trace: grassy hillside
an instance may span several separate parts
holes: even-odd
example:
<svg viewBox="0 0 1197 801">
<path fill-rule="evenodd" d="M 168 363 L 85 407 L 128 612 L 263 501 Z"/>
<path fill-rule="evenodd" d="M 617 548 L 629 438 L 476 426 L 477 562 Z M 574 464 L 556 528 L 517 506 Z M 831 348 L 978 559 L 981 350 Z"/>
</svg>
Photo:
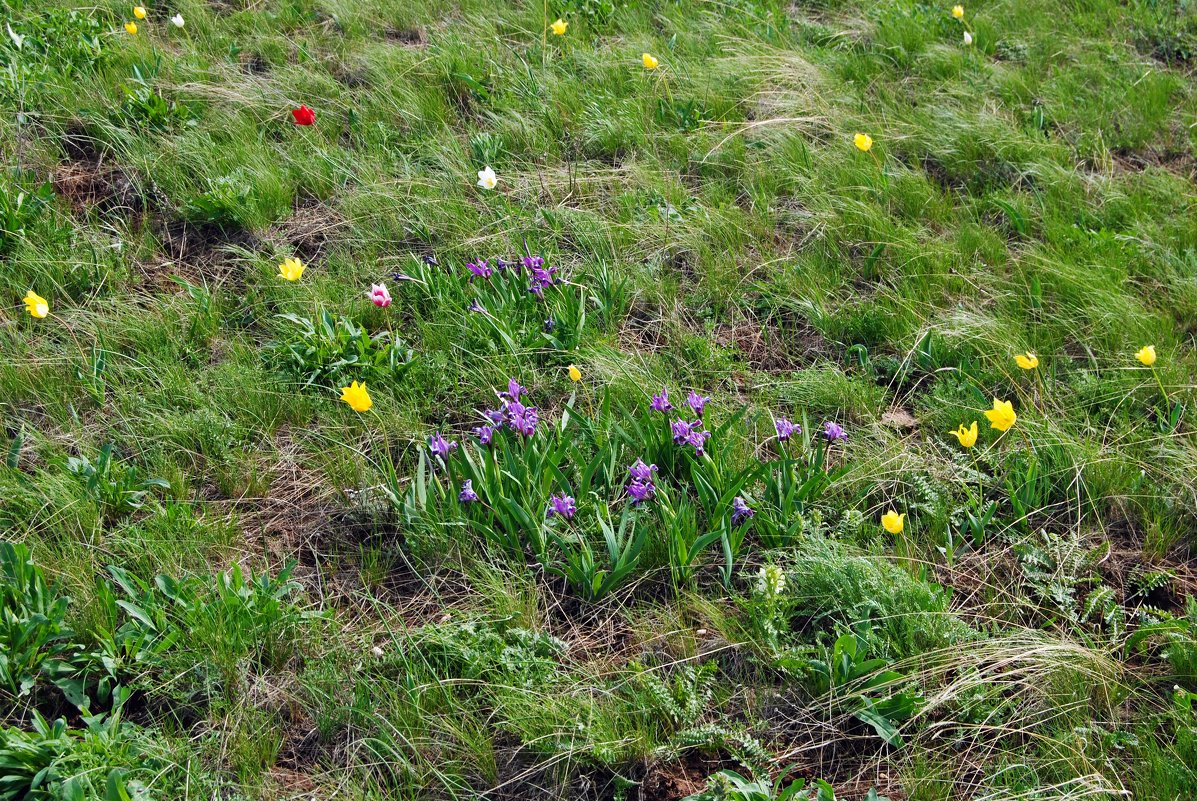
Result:
<svg viewBox="0 0 1197 801">
<path fill-rule="evenodd" d="M 0 50 L 0 730 L 0 799 L 874 799 L 1187 799 L 1197 796 L 1197 416 L 1197 84 L 1197 8 L 1191 0 L 990 0 L 961 8 L 900 0 L 852 4 L 838 0 L 165 0 L 149 3 L 1 0 L 7 21 Z"/>
</svg>

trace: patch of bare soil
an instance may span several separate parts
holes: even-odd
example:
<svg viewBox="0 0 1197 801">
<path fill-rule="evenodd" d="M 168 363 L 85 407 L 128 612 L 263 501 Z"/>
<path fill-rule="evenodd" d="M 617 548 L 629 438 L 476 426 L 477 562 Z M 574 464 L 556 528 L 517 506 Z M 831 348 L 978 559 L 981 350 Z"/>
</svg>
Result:
<svg viewBox="0 0 1197 801">
<path fill-rule="evenodd" d="M 419 48 L 427 46 L 428 42 L 428 33 L 423 27 L 401 27 L 391 26 L 384 31 L 384 35 L 387 40 L 401 46 Z"/>
<path fill-rule="evenodd" d="M 158 217 L 151 222 L 164 251 L 171 261 L 180 264 L 182 272 L 201 277 L 210 284 L 221 285 L 240 280 L 237 263 L 231 258 L 230 249 L 256 250 L 262 241 L 252 232 L 243 229 L 226 227 L 215 224 L 195 224 L 182 219 L 169 219 Z"/>
<path fill-rule="evenodd" d="M 714 340 L 719 346 L 735 348 L 753 369 L 773 374 L 789 372 L 833 356 L 833 350 L 826 338 L 803 317 L 790 309 L 779 309 L 763 321 L 746 320 L 715 326 Z"/>
<path fill-rule="evenodd" d="M 84 214 L 92 210 L 105 215 L 135 216 L 144 210 L 142 195 L 135 175 L 112 162 L 111 155 L 100 144 L 81 129 L 72 129 L 62 137 L 65 159 L 51 171 L 51 183 L 55 192 L 67 201 L 76 214 Z"/>
<path fill-rule="evenodd" d="M 665 322 L 662 310 L 638 299 L 632 303 L 624 320 L 619 336 L 621 346 L 626 350 L 656 351 L 666 347 Z"/>
<path fill-rule="evenodd" d="M 1116 169 L 1128 172 L 1139 172 L 1149 168 L 1163 169 L 1182 177 L 1191 182 L 1197 180 L 1197 159 L 1190 151 L 1171 148 L 1157 148 L 1153 147 L 1140 149 L 1120 148 L 1111 152 Z"/>
<path fill-rule="evenodd" d="M 266 235 L 266 239 L 280 247 L 289 250 L 306 262 L 314 261 L 324 256 L 336 232 L 347 225 L 347 220 L 330 205 L 314 198 L 305 198 L 296 204 L 293 214 L 285 220 L 273 226 Z"/>
</svg>

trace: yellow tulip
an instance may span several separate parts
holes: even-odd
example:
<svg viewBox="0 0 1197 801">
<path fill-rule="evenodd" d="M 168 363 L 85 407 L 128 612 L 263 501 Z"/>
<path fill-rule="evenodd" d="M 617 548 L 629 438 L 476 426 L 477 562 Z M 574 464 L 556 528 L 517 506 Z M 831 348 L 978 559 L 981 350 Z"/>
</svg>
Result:
<svg viewBox="0 0 1197 801">
<path fill-rule="evenodd" d="M 1017 416 L 1013 409 L 1011 401 L 1001 401 L 995 398 L 993 404 L 993 409 L 984 412 L 985 416 L 989 419 L 992 428 L 1004 432 L 1010 429 L 1016 422 Z"/>
<path fill-rule="evenodd" d="M 562 36 L 566 33 L 568 26 L 567 22 L 559 18 L 549 26 L 550 28 L 555 35 Z"/>
<path fill-rule="evenodd" d="M 648 70 L 656 69 L 659 65 L 659 60 L 647 52 L 642 54 L 642 63 L 645 69 L 650 69 Z"/>
<path fill-rule="evenodd" d="M 961 446 L 965 448 L 970 448 L 974 446 L 978 438 L 978 426 L 977 421 L 973 421 L 970 427 L 966 428 L 962 423 L 956 431 L 949 432 L 957 437 Z"/>
<path fill-rule="evenodd" d="M 861 152 L 868 152 L 874 143 L 870 135 L 863 133 L 857 133 L 854 137 L 854 144 Z"/>
<path fill-rule="evenodd" d="M 1038 366 L 1039 362 L 1037 357 L 1033 352 L 1028 352 L 1021 354 L 1016 354 L 1014 358 L 1018 366 L 1025 370 L 1033 370 Z"/>
<path fill-rule="evenodd" d="M 133 8 L 133 14 L 137 19 L 142 20 L 146 19 L 147 13 L 145 8 L 141 6 L 137 6 Z"/>
<path fill-rule="evenodd" d="M 576 383 L 582 380 L 582 375 L 579 369 L 575 365 L 571 364 L 568 369 L 570 380 Z"/>
<path fill-rule="evenodd" d="M 305 269 L 305 265 L 297 258 L 287 258 L 284 262 L 279 265 L 279 276 L 288 281 L 296 281 L 300 279 Z"/>
<path fill-rule="evenodd" d="M 964 15 L 964 7 L 961 5 L 954 5 L 951 11 L 953 17 L 957 19 L 963 19 Z"/>
<path fill-rule="evenodd" d="M 124 28 L 130 35 L 136 35 L 138 31 L 138 27 L 135 22 L 131 21 L 125 23 Z"/>
<path fill-rule="evenodd" d="M 359 385 L 357 381 L 353 381 L 350 386 L 342 388 L 342 394 L 340 399 L 344 401 L 352 408 L 359 413 L 369 411 L 372 407 L 373 403 L 364 382 Z"/>
<path fill-rule="evenodd" d="M 1154 365 L 1157 359 L 1156 351 L 1153 345 L 1147 345 L 1136 352 L 1135 357 L 1144 365 L 1150 367 Z"/>
<path fill-rule="evenodd" d="M 30 289 L 23 300 L 30 315 L 37 319 L 42 319 L 49 315 L 49 304 L 45 299 Z"/>
<path fill-rule="evenodd" d="M 904 522 L 905 514 L 900 514 L 891 509 L 884 514 L 881 518 L 881 524 L 887 532 L 896 535 L 901 533 L 904 529 Z"/>
</svg>

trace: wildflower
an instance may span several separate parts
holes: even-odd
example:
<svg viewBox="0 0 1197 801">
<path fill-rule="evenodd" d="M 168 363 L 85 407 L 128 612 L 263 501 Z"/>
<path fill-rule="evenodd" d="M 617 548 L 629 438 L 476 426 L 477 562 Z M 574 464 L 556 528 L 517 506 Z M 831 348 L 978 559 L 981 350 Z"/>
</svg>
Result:
<svg viewBox="0 0 1197 801">
<path fill-rule="evenodd" d="M 651 498 L 655 493 L 655 486 L 651 483 L 645 483 L 633 481 L 628 484 L 626 489 L 632 500 L 633 505 L 638 505 L 644 501 Z"/>
<path fill-rule="evenodd" d="M 745 500 L 738 495 L 732 502 L 732 506 L 731 525 L 736 526 L 753 517 L 755 511 L 746 504 Z"/>
<path fill-rule="evenodd" d="M 136 23 L 132 21 L 124 23 L 124 29 L 131 35 L 136 35 L 138 31 L 138 27 Z"/>
<path fill-rule="evenodd" d="M 652 484 L 653 474 L 659 470 L 655 464 L 647 465 L 640 458 L 627 469 L 633 482 Z"/>
<path fill-rule="evenodd" d="M 479 497 L 472 487 L 472 480 L 468 479 L 462 482 L 462 488 L 458 496 L 459 501 L 463 503 L 470 503 L 478 501 Z"/>
<path fill-rule="evenodd" d="M 501 409 L 492 409 L 490 410 L 484 410 L 482 413 L 484 417 L 491 421 L 492 425 L 497 426 L 501 425 L 505 419 L 505 412 Z"/>
<path fill-rule="evenodd" d="M 1137 351 L 1135 355 L 1136 359 L 1146 366 L 1150 367 L 1154 365 L 1157 359 L 1157 355 L 1154 345 L 1147 345 Z"/>
<path fill-rule="evenodd" d="M 544 321 L 543 329 L 546 334 L 552 333 L 556 326 L 556 322 L 550 317 Z"/>
<path fill-rule="evenodd" d="M 783 417 L 775 419 L 775 427 L 778 440 L 783 442 L 788 440 L 796 434 L 801 434 L 801 426 L 795 424 Z"/>
<path fill-rule="evenodd" d="M 478 436 L 479 444 L 484 446 L 491 445 L 495 431 L 494 426 L 480 426 L 473 429 L 474 433 Z"/>
<path fill-rule="evenodd" d="M 305 269 L 305 265 L 297 258 L 286 258 L 284 262 L 279 265 L 279 276 L 285 280 L 293 282 L 300 279 Z"/>
<path fill-rule="evenodd" d="M 147 14 L 146 9 L 142 6 L 135 6 L 132 13 L 137 20 L 142 20 L 146 19 Z"/>
<path fill-rule="evenodd" d="M 711 435 L 711 431 L 704 431 L 692 430 L 688 435 L 685 440 L 687 444 L 695 448 L 696 456 L 703 456 L 705 452 L 705 442 Z"/>
<path fill-rule="evenodd" d="M 881 518 L 881 524 L 888 533 L 895 534 L 900 534 L 904 529 L 904 522 L 905 514 L 899 514 L 891 509 L 884 514 Z"/>
<path fill-rule="evenodd" d="M 458 447 L 457 443 L 445 440 L 439 432 L 429 438 L 429 452 L 443 460 L 447 459 L 451 452 Z"/>
<path fill-rule="evenodd" d="M 568 369 L 569 377 L 571 381 L 576 383 L 582 380 L 582 375 L 579 369 L 575 365 L 571 364 Z"/>
<path fill-rule="evenodd" d="M 490 166 L 486 166 L 483 170 L 477 171 L 478 179 L 477 186 L 484 189 L 492 190 L 496 188 L 497 184 L 497 175 Z"/>
<path fill-rule="evenodd" d="M 302 103 L 299 108 L 291 109 L 295 124 L 303 126 L 309 126 L 314 124 L 317 119 L 313 110 Z"/>
<path fill-rule="evenodd" d="M 651 410 L 666 413 L 674 408 L 668 398 L 667 388 L 663 387 L 660 394 L 651 395 L 651 400 L 649 405 Z"/>
<path fill-rule="evenodd" d="M 384 656 L 384 650 L 380 647 L 376 645 L 371 648 L 371 654 L 377 658 L 380 658 Z"/>
<path fill-rule="evenodd" d="M 957 19 L 963 19 L 964 15 L 964 7 L 958 4 L 954 5 L 951 11 L 952 16 Z"/>
<path fill-rule="evenodd" d="M 693 429 L 701 427 L 701 421 L 697 420 L 692 423 L 679 418 L 671 423 L 671 428 L 674 444 L 680 444 L 689 437 Z"/>
<path fill-rule="evenodd" d="M 784 572 L 778 565 L 768 565 L 760 567 L 756 589 L 759 594 L 776 596 L 781 594 L 784 589 L 786 581 Z"/>
<path fill-rule="evenodd" d="M 49 313 L 49 304 L 45 299 L 32 290 L 29 290 L 23 300 L 29 314 L 36 319 L 44 319 Z"/>
<path fill-rule="evenodd" d="M 691 390 L 687 397 L 687 403 L 692 410 L 701 418 L 704 412 L 705 406 L 710 399 L 709 397 L 704 397 Z"/>
<path fill-rule="evenodd" d="M 422 261 L 428 266 L 438 266 L 438 262 L 434 254 L 426 254 L 422 257 Z"/>
<path fill-rule="evenodd" d="M 517 265 L 530 271 L 543 267 L 545 262 L 544 258 L 540 256 L 534 256 L 530 255 L 521 258 L 519 265 Z"/>
<path fill-rule="evenodd" d="M 967 30 L 963 32 L 963 40 L 965 46 L 971 46 L 973 42 L 973 35 Z"/>
<path fill-rule="evenodd" d="M 556 267 L 550 267 L 545 269 L 543 259 L 539 259 L 539 264 L 529 266 L 530 280 L 529 292 L 536 294 L 539 298 L 544 299 L 543 290 L 561 281 L 555 277 Z M 525 265 L 527 266 L 529 260 L 525 259 Z"/>
<path fill-rule="evenodd" d="M 488 279 L 492 276 L 493 270 L 488 266 L 488 262 L 480 259 L 477 263 L 471 262 L 466 265 L 473 276 L 470 280 L 473 281 L 473 277 Z"/>
<path fill-rule="evenodd" d="M 651 70 L 656 69 L 659 65 L 659 59 L 646 52 L 642 54 L 642 63 L 645 69 Z"/>
<path fill-rule="evenodd" d="M 467 308 L 468 311 L 478 313 L 482 313 L 485 311 L 477 299 L 475 297 Z"/>
<path fill-rule="evenodd" d="M 575 499 L 567 494 L 562 493 L 552 496 L 546 513 L 546 517 L 551 517 L 558 514 L 567 520 L 571 520 L 577 511 Z"/>
<path fill-rule="evenodd" d="M 1000 431 L 1005 432 L 1015 424 L 1017 416 L 1013 409 L 1011 401 L 1001 401 L 995 398 L 993 404 L 993 409 L 985 411 L 984 413 L 991 423 L 991 427 Z"/>
<path fill-rule="evenodd" d="M 184 17 L 178 13 L 170 18 L 170 22 L 177 28 L 183 28 L 185 24 Z"/>
<path fill-rule="evenodd" d="M 978 437 L 978 428 L 977 421 L 973 421 L 970 427 L 966 428 L 964 424 L 960 425 L 956 431 L 949 432 L 958 438 L 960 446 L 966 448 L 970 448 L 974 446 Z"/>
<path fill-rule="evenodd" d="M 827 421 L 825 424 L 823 434 L 825 438 L 829 443 L 835 443 L 837 440 L 847 442 L 848 436 L 844 428 L 832 421 Z"/>
<path fill-rule="evenodd" d="M 520 396 L 527 393 L 527 389 L 523 387 L 512 377 L 508 383 L 508 387 L 506 393 L 499 393 L 499 396 L 509 401 L 517 401 Z"/>
<path fill-rule="evenodd" d="M 856 133 L 854 136 L 854 144 L 857 149 L 863 152 L 867 152 L 871 149 L 873 142 L 871 136 L 865 133 Z"/>
<path fill-rule="evenodd" d="M 1033 370 L 1038 366 L 1039 362 L 1038 357 L 1033 353 L 1028 351 L 1021 354 L 1016 354 L 1014 358 L 1017 364 L 1021 369 L 1028 370 Z"/>
<path fill-rule="evenodd" d="M 507 423 L 510 428 L 525 437 L 530 437 L 534 435 L 539 420 L 537 407 L 527 407 L 518 402 L 510 402 L 507 409 Z"/>
<path fill-rule="evenodd" d="M 562 36 L 566 33 L 568 26 L 567 22 L 559 18 L 549 26 L 550 28 L 555 35 Z"/>
<path fill-rule="evenodd" d="M 382 284 L 372 284 L 369 296 L 372 302 L 376 307 L 385 308 L 392 304 L 392 298 L 386 286 Z"/>
<path fill-rule="evenodd" d="M 342 394 L 340 399 L 346 402 L 351 408 L 360 413 L 368 411 L 372 408 L 373 402 L 367 390 L 365 382 L 359 384 L 354 380 L 349 386 L 342 388 Z"/>
</svg>

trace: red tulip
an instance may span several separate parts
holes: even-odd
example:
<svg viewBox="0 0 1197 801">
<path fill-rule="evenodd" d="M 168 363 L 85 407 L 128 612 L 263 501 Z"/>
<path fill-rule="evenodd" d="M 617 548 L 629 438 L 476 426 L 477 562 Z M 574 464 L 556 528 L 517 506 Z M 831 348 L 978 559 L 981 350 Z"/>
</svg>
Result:
<svg viewBox="0 0 1197 801">
<path fill-rule="evenodd" d="M 301 104 L 299 108 L 290 110 L 294 118 L 295 124 L 306 126 L 314 124 L 316 117 L 314 111 L 305 105 Z"/>
</svg>

